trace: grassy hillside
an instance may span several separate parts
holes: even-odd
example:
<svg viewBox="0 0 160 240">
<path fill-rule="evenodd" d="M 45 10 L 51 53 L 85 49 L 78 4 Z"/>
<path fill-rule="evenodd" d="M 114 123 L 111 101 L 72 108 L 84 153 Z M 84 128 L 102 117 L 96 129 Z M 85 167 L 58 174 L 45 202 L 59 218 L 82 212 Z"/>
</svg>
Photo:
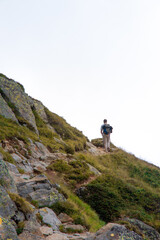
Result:
<svg viewBox="0 0 160 240">
<path fill-rule="evenodd" d="M 42 105 L 46 118 L 44 121 L 40 116 L 34 105 L 29 106 L 35 122 L 37 132 L 27 124 L 24 119 L 20 118 L 15 110 L 16 106 L 6 98 L 2 90 L 1 92 L 3 97 L 14 113 L 18 123 L 0 116 L 0 140 L 10 140 L 17 138 L 24 141 L 26 150 L 27 148 L 30 155 L 30 138 L 33 142 L 38 141 L 44 144 L 50 152 L 61 152 L 66 153 L 65 158 L 52 161 L 45 173 L 51 182 L 60 184 L 61 190 L 68 200 L 64 203 L 58 203 L 51 207 L 56 213 L 65 212 L 73 218 L 75 223 L 79 223 L 86 226 L 90 231 L 96 231 L 106 223 L 112 221 L 124 222 L 123 217 L 136 218 L 152 226 L 160 232 L 160 170 L 159 168 L 137 158 L 135 156 L 117 148 L 112 143 L 113 152 L 99 156 L 92 156 L 87 149 L 87 139 L 83 133 L 70 125 L 61 117 L 56 114 L 51 112 Z M 0 147 L 0 152 L 4 155 L 4 160 L 15 164 L 14 160 L 11 155 Z M 102 174 L 98 176 L 91 170 L 88 164 L 96 168 Z M 102 147 L 102 141 L 99 139 L 91 142 L 98 147 Z"/>
<path fill-rule="evenodd" d="M 50 129 L 46 123 L 42 120 L 36 111 L 33 111 L 36 121 L 37 127 L 39 131 L 39 136 L 33 131 L 29 128 L 25 126 L 18 124 L 15 122 L 11 120 L 7 119 L 0 115 L 0 140 L 8 139 L 8 140 L 13 138 L 15 137 L 19 139 L 24 141 L 27 144 L 29 144 L 28 138 L 30 138 L 34 141 L 41 141 L 51 152 L 60 151 L 73 154 L 75 151 L 79 151 L 84 149 L 86 146 L 86 138 L 80 131 L 73 127 L 68 124 L 64 119 L 53 113 L 52 113 L 47 109 L 45 109 L 45 110 L 47 114 L 50 125 L 53 127 L 54 131 Z"/>
<path fill-rule="evenodd" d="M 139 219 L 159 230 L 160 230 L 160 169 L 146 162 L 141 160 L 130 154 L 120 149 L 118 149 L 111 153 L 100 156 L 94 156 L 88 153 L 80 152 L 75 152 L 75 150 L 81 150 L 85 148 L 85 144 L 86 138 L 77 130 L 66 123 L 66 121 L 55 114 L 49 112 L 47 113 L 50 118 L 50 124 L 57 130 L 54 132 L 50 130 L 39 116 L 35 112 L 36 122 L 40 135 L 38 136 L 32 131 L 25 126 L 21 126 L 16 123 L 1 116 L 0 117 L 0 140 L 9 139 L 16 137 L 22 140 L 29 146 L 28 138 L 30 138 L 34 141 L 40 141 L 49 148 L 50 151 L 61 151 L 73 154 L 69 161 L 62 160 L 58 160 L 52 163 L 48 168 L 49 177 L 53 175 L 56 182 L 63 186 L 64 191 L 68 198 L 66 206 L 60 206 L 68 213 L 70 212 L 70 208 L 75 210 L 74 214 L 70 214 L 75 218 L 75 222 L 80 221 L 94 231 L 104 224 L 103 222 L 97 220 L 90 219 L 88 213 L 84 220 L 82 216 L 86 214 L 87 204 L 84 208 L 84 203 L 75 195 L 77 189 L 86 184 L 82 191 L 79 191 L 79 197 L 91 206 L 99 215 L 102 220 L 106 222 L 113 221 L 118 221 L 126 216 Z M 102 174 L 98 178 L 89 170 L 87 162 L 99 170 Z M 7 161 L 14 163 L 13 160 L 9 154 L 0 149 Z M 78 221 L 77 212 L 81 212 L 81 216 Z M 59 208 L 55 205 L 55 210 Z M 63 133 L 63 128 L 65 129 L 64 134 Z M 91 224 L 92 220 L 95 222 Z M 77 203 L 79 200 L 81 203 Z"/>
<path fill-rule="evenodd" d="M 98 170 L 102 172 L 102 175 L 95 180 L 88 184 L 79 194 L 83 200 L 84 200 L 100 215 L 101 219 L 106 222 L 113 221 L 117 221 L 122 218 L 127 216 L 131 218 L 136 218 L 143 221 L 148 224 L 154 227 L 160 231 L 160 169 L 150 164 L 135 157 L 135 156 L 118 149 L 118 150 L 112 153 L 97 157 L 94 157 L 88 154 L 77 154 L 77 159 L 82 160 L 91 164 L 97 168 Z"/>
</svg>

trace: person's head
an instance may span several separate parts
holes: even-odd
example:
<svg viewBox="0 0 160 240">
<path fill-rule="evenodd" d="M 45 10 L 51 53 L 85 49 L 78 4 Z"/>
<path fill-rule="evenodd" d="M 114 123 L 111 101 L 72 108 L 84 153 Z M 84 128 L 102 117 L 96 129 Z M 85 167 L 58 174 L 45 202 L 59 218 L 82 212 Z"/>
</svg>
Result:
<svg viewBox="0 0 160 240">
<path fill-rule="evenodd" d="M 107 119 L 104 119 L 103 123 L 104 122 L 105 125 L 107 123 Z"/>
</svg>

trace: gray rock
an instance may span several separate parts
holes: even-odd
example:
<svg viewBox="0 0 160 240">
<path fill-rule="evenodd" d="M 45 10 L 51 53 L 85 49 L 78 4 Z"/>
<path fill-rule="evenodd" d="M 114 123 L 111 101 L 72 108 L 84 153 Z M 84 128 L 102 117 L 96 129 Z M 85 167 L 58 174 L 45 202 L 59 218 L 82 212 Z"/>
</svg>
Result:
<svg viewBox="0 0 160 240">
<path fill-rule="evenodd" d="M 0 167 L 0 184 L 9 191 L 11 192 L 15 192 L 16 194 L 17 190 L 13 177 L 9 174 L 8 166 L 7 168 L 7 166 L 5 162 L 5 161 L 2 160 L 2 156 L 1 154 Z"/>
<path fill-rule="evenodd" d="M 10 198 L 4 187 L 3 188 L 0 184 L 0 213 L 2 217 L 9 219 L 14 216 L 17 209 L 15 204 Z"/>
<path fill-rule="evenodd" d="M 18 123 L 18 122 L 15 115 L 11 109 L 8 105 L 7 103 L 3 98 L 1 94 L 0 95 L 0 107 L 1 105 L 0 110 L 0 115 L 4 116 L 6 118 L 11 119 L 16 122 Z"/>
<path fill-rule="evenodd" d="M 23 222 L 25 219 L 25 217 L 23 213 L 24 212 L 18 211 L 17 210 L 13 218 L 13 219 L 16 223 L 19 222 Z"/>
<path fill-rule="evenodd" d="M 102 228 L 95 234 L 94 235 L 87 238 L 85 239 L 88 240 L 121 240 L 139 240 L 143 240 L 143 238 L 136 233 L 132 231 L 129 231 L 125 226 L 117 224 L 111 223 L 108 224 Z"/>
<path fill-rule="evenodd" d="M 105 152 L 103 152 L 103 151 L 99 149 L 91 143 L 89 142 L 86 143 L 86 144 L 88 148 L 88 151 L 93 155 L 97 156 L 105 154 Z"/>
<path fill-rule="evenodd" d="M 12 153 L 14 154 L 11 154 L 16 163 L 22 163 L 24 159 L 23 159 L 18 155 L 16 153 Z"/>
<path fill-rule="evenodd" d="M 144 234 L 146 238 L 148 238 L 150 240 L 160 240 L 160 235 L 155 229 L 139 220 L 135 219 L 132 219 L 126 218 L 123 220 L 130 222 L 128 223 L 132 223 L 130 224 L 139 228 L 140 232 L 142 232 L 142 234 Z"/>
<path fill-rule="evenodd" d="M 43 218 L 42 222 L 43 220 L 43 223 L 50 225 L 53 229 L 54 230 L 58 230 L 58 226 L 61 225 L 61 222 L 56 215 L 52 210 L 46 207 L 44 208 L 39 209 L 39 212 L 42 218 Z"/>
<path fill-rule="evenodd" d="M 21 117 L 27 121 L 29 125 L 33 127 L 33 128 L 38 134 L 38 130 L 37 129 L 34 115 L 30 106 L 29 99 L 28 95 L 25 93 L 23 87 L 18 83 L 10 79 L 4 77 L 0 77 L 0 88 L 3 93 L 6 97 L 14 106 Z"/>
<path fill-rule="evenodd" d="M 46 155 L 50 155 L 50 153 L 46 147 L 41 143 L 39 142 L 35 142 L 35 144 L 38 148 L 42 156 L 43 154 L 45 156 Z"/>
<path fill-rule="evenodd" d="M 58 201 L 65 201 L 65 199 L 63 195 L 59 193 L 57 189 L 53 188 L 53 186 L 46 177 L 47 176 L 41 175 L 38 176 L 25 182 L 21 182 L 17 184 L 17 187 L 19 195 L 25 198 L 30 201 L 36 201 L 39 207 L 46 206 L 50 206 L 54 203 Z"/>
<path fill-rule="evenodd" d="M 53 231 L 51 227 L 43 226 L 39 228 L 41 229 L 40 230 L 42 234 L 46 236 L 54 234 L 53 233 Z"/>
<path fill-rule="evenodd" d="M 94 173 L 95 175 L 100 176 L 101 174 L 97 169 L 88 163 L 87 164 L 88 166 L 90 171 Z"/>
<path fill-rule="evenodd" d="M 48 121 L 48 119 L 46 113 L 44 109 L 44 105 L 39 101 L 32 98 L 31 101 L 32 99 L 32 103 L 36 111 L 43 121 L 47 123 Z"/>
<path fill-rule="evenodd" d="M 16 174 L 19 174 L 19 172 L 16 166 L 15 165 L 8 162 L 6 162 L 6 164 L 10 172 L 12 172 Z"/>
<path fill-rule="evenodd" d="M 50 156 L 50 152 L 48 150 L 43 144 L 39 142 L 35 142 L 35 144 L 31 144 L 30 147 L 31 153 L 32 151 L 32 157 L 36 159 L 40 159 L 41 158 L 42 160 L 42 157 L 46 157 L 47 159 L 47 156 Z"/>
<path fill-rule="evenodd" d="M 0 217 L 0 218 L 2 222 L 0 222 L 0 239 L 3 240 L 11 239 L 14 240 L 18 240 L 18 237 L 15 229 L 11 223 L 12 222 L 10 222 L 6 219 L 1 216 Z"/>
<path fill-rule="evenodd" d="M 65 234 L 58 232 L 60 233 L 55 233 L 47 237 L 46 240 L 69 240 L 69 239 Z"/>
<path fill-rule="evenodd" d="M 22 234 L 19 235 L 19 239 L 22 240 L 45 240 L 45 238 L 41 232 L 40 229 L 41 225 L 40 227 L 40 224 L 36 221 L 29 220 L 31 221 L 26 221 L 25 224 L 24 229 L 22 233 Z"/>
</svg>

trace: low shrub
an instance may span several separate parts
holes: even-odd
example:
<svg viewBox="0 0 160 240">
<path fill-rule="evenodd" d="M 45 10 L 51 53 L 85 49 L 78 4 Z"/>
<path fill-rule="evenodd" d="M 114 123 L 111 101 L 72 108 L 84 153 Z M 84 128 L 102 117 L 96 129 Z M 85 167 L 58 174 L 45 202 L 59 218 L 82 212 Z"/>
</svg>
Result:
<svg viewBox="0 0 160 240">
<path fill-rule="evenodd" d="M 18 209 L 20 209 L 24 214 L 28 213 L 32 213 L 33 211 L 33 209 L 30 204 L 27 200 L 19 196 L 18 194 L 9 192 L 8 193 L 10 197 L 16 205 Z"/>
</svg>

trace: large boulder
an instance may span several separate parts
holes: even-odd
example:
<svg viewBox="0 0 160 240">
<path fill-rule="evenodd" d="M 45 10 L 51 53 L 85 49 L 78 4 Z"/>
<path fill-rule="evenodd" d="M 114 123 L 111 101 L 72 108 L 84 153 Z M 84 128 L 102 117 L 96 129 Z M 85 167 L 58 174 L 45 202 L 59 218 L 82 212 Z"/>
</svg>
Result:
<svg viewBox="0 0 160 240">
<path fill-rule="evenodd" d="M 143 238 L 136 233 L 127 229 L 125 226 L 117 224 L 111 223 L 109 223 L 102 228 L 95 234 L 94 235 L 87 238 L 85 239 L 88 240 L 121 240 L 144 240 Z"/>
<path fill-rule="evenodd" d="M 5 162 L 4 160 L 3 162 L 3 157 L 0 153 L 0 184 L 9 191 L 11 192 L 15 192 L 16 194 L 17 190 L 17 189 L 14 181 L 10 174 L 7 166 Z"/>
<path fill-rule="evenodd" d="M 23 86 L 13 80 L 3 77 L 0 76 L 0 88 L 2 96 L 9 102 L 13 105 L 14 111 L 16 111 L 19 116 L 24 120 L 38 133 L 34 115 L 31 108 L 28 95 L 24 92 Z"/>
<path fill-rule="evenodd" d="M 4 187 L 0 185 L 0 212 L 1 216 L 9 219 L 15 215 L 15 212 L 17 209 L 15 204 L 10 198 Z"/>
<path fill-rule="evenodd" d="M 39 213 L 42 218 L 42 222 L 52 227 L 54 231 L 55 230 L 58 230 L 59 225 L 63 224 L 61 222 L 53 211 L 49 208 L 46 207 L 44 208 L 39 209 Z"/>
<path fill-rule="evenodd" d="M 46 206 L 50 206 L 59 201 L 65 201 L 65 199 L 63 195 L 58 192 L 44 175 L 40 175 L 36 177 L 31 179 L 24 182 L 18 183 L 17 186 L 18 191 L 19 195 L 25 198 L 30 201 L 35 202 L 39 207 Z"/>
<path fill-rule="evenodd" d="M 10 240 L 8 239 L 12 240 L 10 239 L 14 240 L 18 240 L 18 237 L 15 229 L 11 223 L 6 219 L 1 216 L 0 217 L 0 240 L 8 240 L 6 239 Z"/>
<path fill-rule="evenodd" d="M 4 116 L 4 117 L 12 120 L 18 122 L 15 115 L 11 109 L 8 105 L 7 103 L 3 98 L 1 94 L 0 95 L 0 107 L 1 105 L 0 110 L 0 115 Z"/>
<path fill-rule="evenodd" d="M 147 239 L 152 240 L 160 240 L 160 235 L 155 229 L 141 221 L 136 219 L 132 219 L 126 218 L 124 220 L 130 223 L 132 227 L 133 226 L 134 226 L 138 228 L 139 230 Z"/>
</svg>

